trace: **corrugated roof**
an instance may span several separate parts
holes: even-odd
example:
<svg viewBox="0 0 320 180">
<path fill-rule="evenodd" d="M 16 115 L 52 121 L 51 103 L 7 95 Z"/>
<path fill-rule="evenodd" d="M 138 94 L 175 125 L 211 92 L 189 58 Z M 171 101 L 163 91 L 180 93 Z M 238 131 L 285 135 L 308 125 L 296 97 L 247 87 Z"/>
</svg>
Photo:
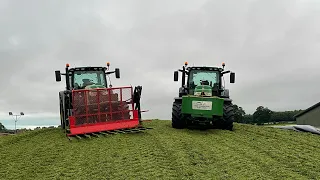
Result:
<svg viewBox="0 0 320 180">
<path fill-rule="evenodd" d="M 320 106 L 320 102 L 317 103 L 303 111 L 293 116 L 295 118 L 300 116 L 314 109 L 315 109 L 315 108 Z"/>
</svg>

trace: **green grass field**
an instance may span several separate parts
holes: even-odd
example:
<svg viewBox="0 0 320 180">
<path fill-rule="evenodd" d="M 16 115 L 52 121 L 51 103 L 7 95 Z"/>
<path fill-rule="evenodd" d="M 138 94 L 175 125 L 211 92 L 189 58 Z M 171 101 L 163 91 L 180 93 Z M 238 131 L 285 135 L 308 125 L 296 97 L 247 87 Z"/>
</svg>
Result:
<svg viewBox="0 0 320 180">
<path fill-rule="evenodd" d="M 15 136 L 0 136 L 0 146 L 1 150 L 0 159 L 0 179 L 91 179 L 211 179 L 320 179 L 320 173 L 320 136 L 307 133 L 288 131 L 268 127 L 236 124 L 234 132 L 221 130 L 179 130 L 171 128 L 171 121 L 157 121 L 145 122 L 146 126 L 155 128 L 142 133 L 110 135 L 98 138 L 69 141 L 60 129 L 46 129 L 29 132 Z"/>
</svg>

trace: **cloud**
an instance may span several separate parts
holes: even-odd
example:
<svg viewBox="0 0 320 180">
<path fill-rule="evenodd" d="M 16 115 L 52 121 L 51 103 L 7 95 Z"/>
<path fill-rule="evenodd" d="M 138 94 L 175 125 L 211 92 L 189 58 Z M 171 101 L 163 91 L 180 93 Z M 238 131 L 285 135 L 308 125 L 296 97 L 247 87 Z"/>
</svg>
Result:
<svg viewBox="0 0 320 180">
<path fill-rule="evenodd" d="M 113 86 L 143 85 L 142 108 L 151 110 L 144 114 L 144 118 L 153 118 L 170 119 L 173 98 L 178 95 L 179 82 L 173 82 L 173 71 L 181 67 L 184 61 L 188 61 L 190 65 L 220 66 L 222 62 L 226 62 L 226 68 L 236 72 L 236 84 L 229 84 L 229 78 L 225 79 L 234 102 L 243 107 L 248 113 L 252 113 L 258 105 L 264 105 L 273 110 L 304 109 L 319 100 L 313 98 L 318 94 L 318 84 L 312 80 L 320 76 L 314 67 L 319 67 L 319 27 L 320 10 L 317 1 L 297 1 L 281 0 L 263 1 L 259 0 L 243 1 L 163 1 L 159 2 L 141 1 L 60 1 L 50 2 L 33 0 L 28 2 L 2 1 L 2 9 L 0 19 L 1 27 L 7 27 L 0 30 L 0 56 L 2 60 L 1 73 L 0 112 L 23 111 L 27 114 L 38 112 L 44 116 L 48 113 L 59 115 L 58 92 L 64 88 L 64 82 L 56 83 L 54 79 L 54 71 L 58 69 L 63 70 L 65 64 L 69 62 L 73 66 L 104 66 L 107 61 L 111 61 L 111 68 L 119 67 L 121 71 L 121 79 L 116 79 L 111 75 Z"/>
</svg>

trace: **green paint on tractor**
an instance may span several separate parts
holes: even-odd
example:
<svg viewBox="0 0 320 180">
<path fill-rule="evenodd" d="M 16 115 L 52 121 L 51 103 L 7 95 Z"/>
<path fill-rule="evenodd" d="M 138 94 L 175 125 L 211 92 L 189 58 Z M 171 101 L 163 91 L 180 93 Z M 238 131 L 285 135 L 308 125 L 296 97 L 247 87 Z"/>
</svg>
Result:
<svg viewBox="0 0 320 180">
<path fill-rule="evenodd" d="M 183 96 L 182 99 L 182 113 L 185 114 L 189 114 L 193 117 L 205 117 L 210 118 L 213 116 L 223 116 L 223 109 L 224 99 L 217 97 L 202 97 L 191 95 L 189 96 Z"/>
<path fill-rule="evenodd" d="M 229 90 L 224 87 L 223 83 L 225 74 L 230 73 L 230 83 L 234 83 L 235 79 L 235 73 L 224 70 L 224 63 L 223 68 L 215 67 L 197 66 L 187 67 L 187 63 L 182 68 L 174 72 L 174 81 L 178 81 L 178 71 L 182 72 L 182 83 L 179 89 L 179 97 L 176 97 L 173 103 L 172 110 L 172 127 L 180 129 L 192 124 L 206 125 L 218 127 L 218 128 L 232 130 L 233 128 L 234 114 L 232 101 L 229 96 Z"/>
<path fill-rule="evenodd" d="M 197 96 L 202 96 L 200 95 L 207 96 L 212 96 L 212 87 L 209 85 L 198 85 L 200 86 L 196 86 L 193 92 L 194 95 Z"/>
</svg>

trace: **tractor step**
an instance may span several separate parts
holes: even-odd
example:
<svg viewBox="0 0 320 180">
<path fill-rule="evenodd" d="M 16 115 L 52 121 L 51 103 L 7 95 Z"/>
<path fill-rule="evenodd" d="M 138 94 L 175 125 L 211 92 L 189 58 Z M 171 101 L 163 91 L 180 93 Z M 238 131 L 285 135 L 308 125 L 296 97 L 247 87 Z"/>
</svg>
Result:
<svg viewBox="0 0 320 180">
<path fill-rule="evenodd" d="M 104 131 L 92 133 L 85 134 L 71 135 L 67 135 L 67 137 L 70 141 L 74 139 L 79 139 L 77 140 L 84 139 L 90 139 L 94 137 L 101 137 L 109 135 L 121 134 L 136 133 L 143 132 L 150 129 L 154 129 L 153 128 L 147 127 L 136 127 L 138 128 L 124 129 L 112 130 L 108 131 Z"/>
</svg>

